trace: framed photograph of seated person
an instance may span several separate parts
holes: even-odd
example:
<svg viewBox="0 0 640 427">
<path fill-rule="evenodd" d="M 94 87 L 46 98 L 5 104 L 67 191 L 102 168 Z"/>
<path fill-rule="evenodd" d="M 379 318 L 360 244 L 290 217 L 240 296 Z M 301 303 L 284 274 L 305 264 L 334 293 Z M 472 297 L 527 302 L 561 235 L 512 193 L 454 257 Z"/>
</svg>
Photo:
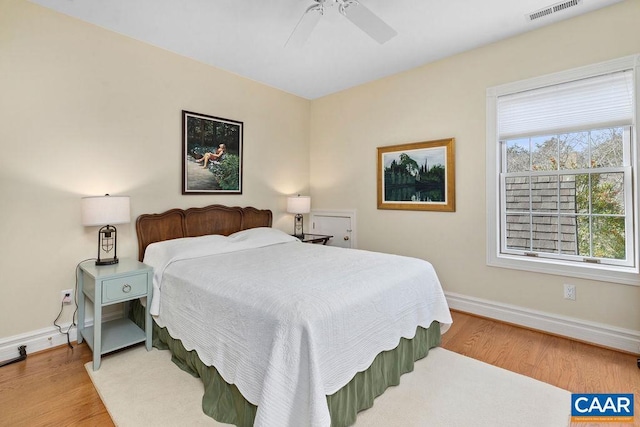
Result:
<svg viewBox="0 0 640 427">
<path fill-rule="evenodd" d="M 455 212 L 455 163 L 454 138 L 382 147 L 378 147 L 377 176 L 377 209 L 420 210 L 451 212 Z"/>
<path fill-rule="evenodd" d="M 182 194 L 242 194 L 243 122 L 191 112 L 182 110 Z"/>
</svg>

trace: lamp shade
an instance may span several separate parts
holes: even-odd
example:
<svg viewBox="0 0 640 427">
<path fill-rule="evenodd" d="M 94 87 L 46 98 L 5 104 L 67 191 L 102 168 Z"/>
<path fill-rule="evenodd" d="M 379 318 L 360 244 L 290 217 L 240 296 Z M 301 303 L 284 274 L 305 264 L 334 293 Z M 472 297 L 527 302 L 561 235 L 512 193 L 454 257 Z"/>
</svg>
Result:
<svg viewBox="0 0 640 427">
<path fill-rule="evenodd" d="M 287 199 L 287 213 L 301 214 L 310 213 L 310 196 L 294 196 Z"/>
<path fill-rule="evenodd" d="M 82 198 L 82 224 L 85 226 L 98 226 L 120 224 L 130 222 L 130 200 L 129 196 L 111 196 L 107 195 L 103 196 L 88 197 Z"/>
</svg>

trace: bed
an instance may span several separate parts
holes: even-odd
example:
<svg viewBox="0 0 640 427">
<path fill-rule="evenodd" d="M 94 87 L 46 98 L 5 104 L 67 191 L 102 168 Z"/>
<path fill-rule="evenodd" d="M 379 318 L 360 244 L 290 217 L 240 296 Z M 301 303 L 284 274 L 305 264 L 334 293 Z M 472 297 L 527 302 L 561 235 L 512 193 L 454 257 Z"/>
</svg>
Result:
<svg viewBox="0 0 640 427">
<path fill-rule="evenodd" d="M 400 375 L 413 369 L 413 362 L 426 356 L 429 349 L 439 344 L 441 335 L 451 323 L 450 313 L 435 271 L 427 261 L 406 257 L 303 243 L 288 234 L 272 228 L 272 214 L 269 210 L 213 205 L 201 208 L 173 209 L 163 213 L 141 215 L 136 222 L 140 260 L 154 267 L 154 296 L 150 303 L 154 321 L 154 346 L 171 350 L 174 362 L 183 369 L 202 379 L 204 386 L 203 411 L 216 420 L 240 426 L 348 426 L 355 422 L 357 412 L 373 406 L 373 400 L 389 386 L 398 384 Z M 145 321 L 138 306 L 132 315 L 139 324 Z"/>
</svg>

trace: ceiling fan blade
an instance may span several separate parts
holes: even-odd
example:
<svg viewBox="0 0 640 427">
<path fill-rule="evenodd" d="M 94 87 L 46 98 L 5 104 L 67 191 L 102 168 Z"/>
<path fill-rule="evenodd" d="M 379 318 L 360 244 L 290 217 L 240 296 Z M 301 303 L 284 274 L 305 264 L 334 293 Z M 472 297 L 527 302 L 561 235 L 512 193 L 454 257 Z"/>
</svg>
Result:
<svg viewBox="0 0 640 427">
<path fill-rule="evenodd" d="M 311 6 L 305 11 L 284 46 L 302 47 L 305 43 L 321 18 L 324 13 L 324 8 L 322 4 L 319 4 Z"/>
<path fill-rule="evenodd" d="M 340 12 L 355 25 L 379 43 L 383 44 L 398 34 L 396 31 L 375 14 L 358 1 L 354 0 L 348 0 L 343 3 L 340 8 Z"/>
</svg>

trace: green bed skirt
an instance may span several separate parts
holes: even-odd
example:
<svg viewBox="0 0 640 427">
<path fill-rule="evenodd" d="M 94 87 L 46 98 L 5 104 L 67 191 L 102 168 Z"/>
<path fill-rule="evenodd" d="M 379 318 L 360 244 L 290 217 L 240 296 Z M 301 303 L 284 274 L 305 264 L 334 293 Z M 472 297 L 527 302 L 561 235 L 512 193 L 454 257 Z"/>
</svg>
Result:
<svg viewBox="0 0 640 427">
<path fill-rule="evenodd" d="M 439 345 L 441 339 L 439 323 L 434 321 L 428 329 L 418 327 L 414 339 L 401 338 L 399 344 L 395 349 L 380 353 L 367 370 L 357 373 L 349 383 L 332 395 L 327 396 L 327 400 L 333 427 L 345 427 L 354 424 L 359 411 L 372 407 L 376 397 L 380 395 L 390 386 L 398 385 L 402 374 L 413 371 L 415 361 L 427 356 L 429 349 Z M 251 427 L 258 407 L 246 400 L 235 385 L 226 383 L 215 368 L 202 363 L 195 350 L 187 351 L 179 340 L 172 338 L 165 328 L 160 328 L 154 321 L 153 328 L 153 346 L 162 350 L 170 350 L 172 354 L 172 361 L 182 369 L 194 376 L 201 378 L 204 385 L 204 394 L 202 403 L 203 411 L 209 416 L 220 422 L 233 424 L 239 427 Z M 140 326 L 144 328 L 144 308 L 137 300 L 131 304 L 130 318 Z"/>
</svg>

